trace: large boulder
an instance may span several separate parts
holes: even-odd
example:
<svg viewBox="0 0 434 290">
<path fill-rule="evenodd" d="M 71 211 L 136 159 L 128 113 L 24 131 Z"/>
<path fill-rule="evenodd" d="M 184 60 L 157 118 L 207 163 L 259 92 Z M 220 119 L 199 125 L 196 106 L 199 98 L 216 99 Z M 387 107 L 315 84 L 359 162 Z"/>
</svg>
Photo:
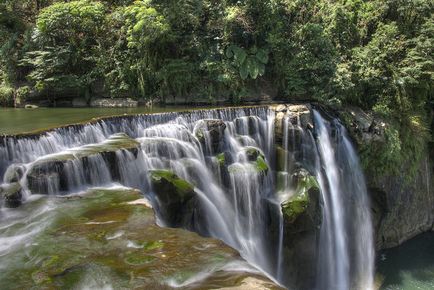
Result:
<svg viewBox="0 0 434 290">
<path fill-rule="evenodd" d="M 222 120 L 216 119 L 205 119 L 197 122 L 197 123 L 194 129 L 194 133 L 205 150 L 205 153 L 212 155 L 217 153 L 222 152 L 224 132 L 226 128 L 226 124 Z"/>
<path fill-rule="evenodd" d="M 159 213 L 168 226 L 175 227 L 184 227 L 189 228 L 192 224 L 197 203 L 196 195 L 194 186 L 185 180 L 168 170 L 151 170 L 149 174 L 150 181 L 158 203 L 158 207 L 157 209 Z"/>
<path fill-rule="evenodd" d="M 311 175 L 304 169 L 301 169 L 292 175 L 293 183 L 296 184 L 294 193 L 286 200 L 282 204 L 282 212 L 285 225 L 284 227 L 287 234 L 313 230 L 321 224 L 321 216 L 318 211 L 319 203 L 319 195 L 320 197 L 319 186 L 315 177 Z"/>
<path fill-rule="evenodd" d="M 279 258 L 284 261 L 282 270 L 282 274 L 284 285 L 289 285 L 291 289 L 310 289 L 314 288 L 317 256 L 317 241 L 319 237 L 320 227 L 322 220 L 321 197 L 318 184 L 314 176 L 310 175 L 306 170 L 299 168 L 291 175 L 293 192 L 278 205 L 270 205 L 270 211 L 272 215 L 270 223 L 270 238 L 275 241 L 272 243 L 276 245 L 281 241 L 283 247 Z M 281 221 L 278 215 L 282 214 L 283 226 L 282 231 L 276 227 Z"/>
</svg>

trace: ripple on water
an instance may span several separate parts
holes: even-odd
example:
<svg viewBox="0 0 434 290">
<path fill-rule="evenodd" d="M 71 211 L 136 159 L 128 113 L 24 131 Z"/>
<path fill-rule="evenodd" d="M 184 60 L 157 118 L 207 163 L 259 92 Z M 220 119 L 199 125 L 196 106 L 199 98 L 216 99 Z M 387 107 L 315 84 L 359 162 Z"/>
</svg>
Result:
<svg viewBox="0 0 434 290">
<path fill-rule="evenodd" d="M 378 272 L 382 275 L 384 280 L 381 289 L 384 290 L 430 290 L 434 289 L 434 232 L 420 235 L 398 247 L 384 251 L 379 255 L 378 268 Z"/>
</svg>

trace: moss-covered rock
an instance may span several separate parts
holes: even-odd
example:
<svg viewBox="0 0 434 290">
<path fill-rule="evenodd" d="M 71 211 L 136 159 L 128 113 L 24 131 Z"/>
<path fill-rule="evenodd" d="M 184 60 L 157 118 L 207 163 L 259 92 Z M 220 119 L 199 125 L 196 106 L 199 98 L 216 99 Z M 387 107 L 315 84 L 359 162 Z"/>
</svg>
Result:
<svg viewBox="0 0 434 290">
<path fill-rule="evenodd" d="M 151 180 L 155 191 L 165 191 L 169 194 L 173 196 L 179 197 L 182 202 L 187 201 L 194 196 L 194 187 L 189 183 L 185 180 L 180 178 L 172 172 L 168 170 L 154 170 L 150 172 Z"/>
<path fill-rule="evenodd" d="M 317 182 L 315 177 L 310 175 L 305 171 L 300 171 L 295 174 L 295 177 L 297 186 L 295 191 L 289 199 L 282 203 L 282 210 L 284 217 L 285 223 L 291 224 L 295 222 L 301 215 L 306 214 L 309 206 L 313 199 L 318 200 L 319 186 Z"/>
<path fill-rule="evenodd" d="M 226 162 L 226 159 L 224 151 L 223 153 L 221 153 L 217 155 L 216 154 L 217 161 L 219 165 L 220 166 L 224 166 Z"/>
<path fill-rule="evenodd" d="M 249 146 L 244 148 L 244 152 L 248 161 L 256 161 L 258 157 L 262 157 L 264 160 L 264 156 L 263 154 L 258 148 Z"/>
<path fill-rule="evenodd" d="M 238 172 L 241 170 L 250 170 L 263 174 L 267 174 L 269 169 L 269 167 L 266 161 L 266 159 L 264 155 L 261 151 L 261 150 L 255 147 L 249 146 L 248 146 L 243 149 L 243 153 L 245 154 L 245 157 L 251 166 L 235 166 L 229 170 L 233 172 Z"/>
<path fill-rule="evenodd" d="M 317 249 L 317 241 L 319 237 L 320 227 L 322 220 L 321 197 L 316 179 L 305 170 L 299 167 L 289 176 L 283 176 L 284 180 L 289 180 L 293 189 L 292 195 L 291 195 L 279 205 L 270 204 L 271 217 L 270 228 L 270 239 L 274 240 L 274 243 L 282 242 L 283 248 L 282 250 L 283 260 L 286 261 L 282 269 L 284 283 L 291 289 L 310 289 L 314 288 L 315 274 L 318 256 Z M 283 233 L 276 225 L 280 224 L 282 218 L 283 220 Z"/>
<path fill-rule="evenodd" d="M 194 186 L 185 180 L 179 177 L 171 171 L 167 170 L 151 170 L 149 174 L 152 187 L 159 203 L 158 210 L 163 219 L 169 226 L 176 227 L 182 227 L 180 226 L 188 227 L 194 213 L 197 209 L 195 208 L 196 202 L 196 194 L 194 190 Z"/>
</svg>

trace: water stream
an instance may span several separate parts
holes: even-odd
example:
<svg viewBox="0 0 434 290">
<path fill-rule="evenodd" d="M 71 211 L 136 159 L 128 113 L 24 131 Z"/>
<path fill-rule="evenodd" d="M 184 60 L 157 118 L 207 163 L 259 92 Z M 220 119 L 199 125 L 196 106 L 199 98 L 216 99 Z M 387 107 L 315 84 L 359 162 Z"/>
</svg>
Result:
<svg viewBox="0 0 434 290">
<path fill-rule="evenodd" d="M 283 120 L 282 146 L 284 150 L 283 182 L 277 190 L 275 168 L 277 163 L 275 134 L 276 112 L 268 107 L 205 110 L 188 113 L 169 113 L 110 118 L 86 125 L 78 125 L 53 130 L 41 135 L 17 138 L 7 137 L 0 138 L 0 176 L 4 176 L 4 184 L 12 182 L 10 176 L 18 172 L 24 198 L 30 198 L 35 193 L 55 195 L 82 191 L 96 186 L 108 187 L 115 183 L 140 190 L 151 202 L 157 212 L 157 223 L 162 226 L 172 226 L 163 215 L 163 204 L 152 186 L 152 179 L 149 173 L 158 170 L 168 170 L 193 185 L 198 204 L 190 218 L 183 220 L 181 226 L 205 236 L 218 238 L 239 251 L 245 260 L 277 283 L 289 287 L 288 277 L 293 277 L 286 265 L 294 262 L 285 258 L 284 217 L 280 204 L 294 195 L 293 173 L 300 165 L 316 178 L 320 186 L 322 215 L 317 251 L 314 288 L 319 289 L 371 289 L 373 282 L 374 249 L 368 199 L 364 179 L 356 154 L 344 129 L 337 120 L 327 120 L 317 111 L 312 112 L 313 129 L 305 129 L 297 115 L 294 122 L 290 112 Z M 277 236 L 270 233 L 272 226 L 277 228 Z M 6 240 L 13 237 L 3 233 L 0 238 Z M 2 221 L 2 226 L 14 226 Z M 277 219 L 277 225 L 270 224 Z"/>
</svg>

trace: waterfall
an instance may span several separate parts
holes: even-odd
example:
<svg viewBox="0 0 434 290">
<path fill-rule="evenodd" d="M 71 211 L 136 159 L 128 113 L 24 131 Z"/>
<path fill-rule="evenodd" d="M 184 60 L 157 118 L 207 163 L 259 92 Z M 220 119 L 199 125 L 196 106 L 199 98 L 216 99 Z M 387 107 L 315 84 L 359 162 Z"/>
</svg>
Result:
<svg viewBox="0 0 434 290">
<path fill-rule="evenodd" d="M 318 160 L 316 174 L 323 194 L 324 210 L 323 222 L 320 235 L 317 289 L 334 289 L 338 290 L 355 289 L 371 289 L 373 284 L 373 272 L 374 258 L 372 225 L 365 181 L 355 152 L 343 127 L 334 120 L 332 124 L 324 120 L 318 112 L 314 111 L 317 132 Z M 337 144 L 333 147 L 332 140 L 332 129 L 335 135 Z M 351 281 L 350 276 L 355 276 Z"/>
<path fill-rule="evenodd" d="M 88 124 L 69 126 L 38 135 L 17 137 L 9 136 L 0 138 L 0 176 L 4 175 L 4 183 L 17 182 L 21 184 L 25 198 L 31 194 L 66 194 L 96 186 L 111 186 L 114 182 L 140 190 L 151 200 L 156 211 L 159 226 L 171 226 L 163 215 L 164 207 L 153 187 L 149 173 L 158 170 L 168 170 L 193 186 L 197 201 L 194 213 L 179 225 L 204 235 L 218 238 L 239 251 L 243 258 L 278 283 L 290 287 L 291 272 L 286 265 L 294 262 L 285 258 L 286 232 L 281 204 L 295 193 L 294 170 L 303 167 L 317 179 L 320 187 L 322 210 L 322 222 L 317 246 L 316 289 L 366 289 L 372 286 L 373 261 L 374 257 L 369 204 L 363 175 L 355 152 L 345 130 L 336 120 L 326 121 L 317 111 L 313 111 L 315 128 L 311 131 L 305 128 L 300 117 L 287 114 L 283 120 L 283 133 L 281 139 L 275 140 L 276 111 L 268 107 L 254 107 L 118 117 L 101 120 Z M 276 143 L 285 151 L 284 156 L 276 157 Z M 16 168 L 22 168 L 17 179 L 8 177 L 18 172 Z M 278 163 L 284 163 L 279 173 L 275 169 Z"/>
</svg>

